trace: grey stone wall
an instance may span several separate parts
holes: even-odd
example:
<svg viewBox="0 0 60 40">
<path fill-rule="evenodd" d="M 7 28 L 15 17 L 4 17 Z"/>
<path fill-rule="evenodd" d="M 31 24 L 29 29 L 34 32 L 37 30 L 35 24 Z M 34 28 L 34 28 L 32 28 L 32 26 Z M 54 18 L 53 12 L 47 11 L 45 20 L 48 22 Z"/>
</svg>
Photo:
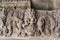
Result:
<svg viewBox="0 0 60 40">
<path fill-rule="evenodd" d="M 60 5 L 60 0 L 31 0 L 32 8 L 33 8 L 41 10 L 51 10 L 56 9 L 60 9 L 59 3 Z"/>
</svg>

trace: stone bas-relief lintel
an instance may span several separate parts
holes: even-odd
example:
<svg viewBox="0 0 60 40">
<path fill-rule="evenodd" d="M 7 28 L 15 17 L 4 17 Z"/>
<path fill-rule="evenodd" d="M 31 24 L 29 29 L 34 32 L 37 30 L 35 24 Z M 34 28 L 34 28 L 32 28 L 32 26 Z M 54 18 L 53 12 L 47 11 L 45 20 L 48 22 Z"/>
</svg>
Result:
<svg viewBox="0 0 60 40">
<path fill-rule="evenodd" d="M 37 10 L 37 9 L 36 10 L 31 8 L 31 6 L 30 3 L 28 3 L 26 2 L 26 4 L 25 3 L 21 3 L 21 4 L 18 3 L 18 4 L 15 5 L 14 3 L 12 6 L 11 5 L 8 5 L 7 4 L 6 5 L 4 4 L 2 11 L 0 11 L 0 39 L 4 40 L 3 39 L 7 39 L 8 40 L 8 39 L 15 40 L 15 39 L 26 39 L 27 40 L 27 39 L 30 40 L 30 39 L 33 40 L 34 39 L 34 40 L 41 39 L 41 40 L 44 40 L 44 39 L 50 40 L 51 39 L 53 40 L 53 39 L 57 39 L 58 40 L 58 37 L 60 37 L 60 9 L 52 10 L 51 11 L 48 11 L 48 10 Z M 22 6 L 21 4 L 23 4 Z M 2 12 L 2 11 L 4 11 Z M 19 4 L 19 5 L 18 4 Z M 2 38 L 3 38 L 3 39 Z"/>
<path fill-rule="evenodd" d="M 59 19 L 59 14 L 60 13 L 59 10 L 53 10 L 53 11 L 36 10 L 35 12 L 33 9 L 27 8 L 26 10 L 19 9 L 19 10 L 18 9 L 15 9 L 13 10 L 13 9 L 5 9 L 4 11 L 5 11 L 4 13 L 4 16 L 3 16 L 1 21 L 2 21 L 2 25 L 0 25 L 2 30 L 0 31 L 1 37 L 4 37 L 5 36 L 5 37 L 29 37 L 30 36 L 32 37 L 33 36 L 33 37 L 41 36 L 41 35 L 45 35 L 45 36 L 51 36 L 51 35 L 59 36 L 60 34 L 59 34 L 59 21 L 60 19 Z M 10 11 L 8 12 L 8 11 Z M 17 13 L 19 13 L 17 14 Z M 56 13 L 58 13 L 56 14 Z M 7 11 L 6 11 L 7 10 Z M 7 12 L 7 13 L 6 12 Z M 42 14 L 41 14 L 42 13 Z M 1 23 L 1 22 L 0 22 Z M 37 35 L 38 34 L 38 35 Z"/>
</svg>

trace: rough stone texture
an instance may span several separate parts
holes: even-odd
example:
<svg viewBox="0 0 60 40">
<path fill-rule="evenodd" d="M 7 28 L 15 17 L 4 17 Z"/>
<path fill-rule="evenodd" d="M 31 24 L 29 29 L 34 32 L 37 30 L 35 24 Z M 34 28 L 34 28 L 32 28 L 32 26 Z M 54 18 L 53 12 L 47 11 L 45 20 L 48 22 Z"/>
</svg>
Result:
<svg viewBox="0 0 60 40">
<path fill-rule="evenodd" d="M 58 29 L 59 31 L 59 21 L 60 19 L 59 14 L 60 14 L 59 10 L 46 11 L 42 10 L 44 11 L 38 10 L 37 11 L 37 12 L 39 16 L 37 24 L 38 26 L 38 30 L 40 30 L 42 34 L 43 33 L 45 35 L 49 35 L 47 36 L 52 35 L 60 36 L 58 35 L 60 35 Z M 42 14 L 41 15 L 41 13 L 42 13 Z"/>
<path fill-rule="evenodd" d="M 4 14 L 1 14 L 1 16 L 2 18 L 1 18 L 1 22 L 0 23 L 2 24 L 0 26 L 1 26 L 1 29 L 0 30 L 1 30 L 1 35 L 6 36 L 6 37 L 9 37 L 9 36 L 15 36 L 16 37 L 22 36 L 25 37 L 25 36 L 40 36 L 40 35 L 46 35 L 46 36 L 56 35 L 56 36 L 60 36 L 60 31 L 59 31 L 60 27 L 59 27 L 60 25 L 59 22 L 60 22 L 59 20 L 60 20 L 60 11 L 59 10 L 45 11 L 44 10 L 36 10 L 34 11 L 33 9 L 28 8 L 24 10 L 23 9 L 13 9 L 13 8 L 9 8 L 4 10 Z M 3 16 L 3 15 L 5 15 Z M 2 30 L 1 29 L 2 29 Z M 38 35 L 37 35 L 38 34 Z"/>
<path fill-rule="evenodd" d="M 41 1 L 38 0 L 33 1 L 35 0 L 30 1 L 32 0 L 29 1 L 25 1 L 15 2 L 17 1 L 13 2 L 2 2 L 2 5 L 0 5 L 1 6 L 0 9 L 0 39 L 5 40 L 5 39 L 8 40 L 59 40 L 60 34 L 60 9 L 51 10 L 49 11 L 49 7 L 50 9 L 54 8 L 52 7 L 50 8 L 51 5 L 48 4 L 52 4 L 47 2 L 50 1 L 48 2 L 52 2 L 54 1 L 49 0 L 43 1 L 45 0 L 39 0 Z M 59 8 L 59 6 L 58 5 L 60 4 L 53 4 L 54 7 L 55 5 L 55 8 Z M 44 10 L 40 10 L 42 9 L 38 10 L 40 7 L 41 5 L 43 8 Z M 34 6 L 32 10 L 31 6 L 33 5 Z M 42 2 L 40 5 L 38 4 L 41 2 Z M 39 8 L 36 8 L 36 4 L 37 6 Z M 44 8 L 48 9 L 48 10 L 46 10 Z M 55 3 L 56 3 L 56 1 L 54 2 Z M 32 3 L 34 4 L 30 4 L 31 3 Z M 46 2 L 46 6 L 45 4 Z M 10 4 L 11 3 L 13 4 Z M 20 39 L 21 38 L 23 39 Z"/>
</svg>

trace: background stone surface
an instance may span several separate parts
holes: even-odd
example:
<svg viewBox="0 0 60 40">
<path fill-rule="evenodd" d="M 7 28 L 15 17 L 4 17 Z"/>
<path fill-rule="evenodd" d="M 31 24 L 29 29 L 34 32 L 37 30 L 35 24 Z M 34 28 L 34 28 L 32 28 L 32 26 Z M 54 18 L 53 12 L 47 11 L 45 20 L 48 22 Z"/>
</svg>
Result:
<svg viewBox="0 0 60 40">
<path fill-rule="evenodd" d="M 56 9 L 60 9 L 59 3 L 60 5 L 60 0 L 31 0 L 32 8 L 33 8 L 41 10 L 51 10 Z"/>
</svg>

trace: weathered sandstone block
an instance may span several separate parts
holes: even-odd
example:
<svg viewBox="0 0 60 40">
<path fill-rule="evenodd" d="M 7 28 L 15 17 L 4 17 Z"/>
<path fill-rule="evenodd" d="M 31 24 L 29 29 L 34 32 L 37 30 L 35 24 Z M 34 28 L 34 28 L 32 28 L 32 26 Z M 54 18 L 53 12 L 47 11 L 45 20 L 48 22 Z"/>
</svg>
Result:
<svg viewBox="0 0 60 40">
<path fill-rule="evenodd" d="M 37 8 L 36 8 L 36 10 L 35 9 L 32 9 L 30 8 L 30 3 L 27 2 L 24 2 L 24 3 L 23 2 L 20 2 L 20 3 L 18 2 L 15 5 L 14 4 L 12 6 L 11 5 L 7 5 L 7 3 L 6 3 L 5 4 L 3 3 L 2 5 L 3 5 L 3 8 L 2 9 L 3 9 L 3 12 L 2 11 L 0 11 L 0 35 L 1 37 L 27 37 L 27 36 L 29 37 L 29 36 L 32 36 L 35 37 L 35 36 L 37 37 L 38 36 L 40 37 L 40 36 L 60 36 L 60 9 L 56 9 L 56 10 L 48 11 L 48 10 L 37 10 Z M 48 6 L 49 5 L 48 0 L 44 1 L 43 0 L 40 0 L 40 2 L 38 2 L 39 0 L 36 0 L 36 1 L 33 0 L 32 2 L 34 6 L 34 8 L 36 7 L 36 5 L 38 5 L 37 7 L 39 7 L 38 9 L 40 8 L 40 6 L 42 6 L 43 8 L 49 9 L 49 8 L 52 5 Z M 39 5 L 39 3 L 41 3 L 42 5 Z M 53 2 L 53 1 L 50 1 L 50 2 Z M 36 4 L 34 3 L 37 2 Z M 47 4 L 45 5 L 45 3 Z M 42 4 L 42 3 L 44 3 Z M 9 4 L 9 3 L 8 3 Z M 44 5 L 43 5 L 44 4 Z"/>
</svg>

